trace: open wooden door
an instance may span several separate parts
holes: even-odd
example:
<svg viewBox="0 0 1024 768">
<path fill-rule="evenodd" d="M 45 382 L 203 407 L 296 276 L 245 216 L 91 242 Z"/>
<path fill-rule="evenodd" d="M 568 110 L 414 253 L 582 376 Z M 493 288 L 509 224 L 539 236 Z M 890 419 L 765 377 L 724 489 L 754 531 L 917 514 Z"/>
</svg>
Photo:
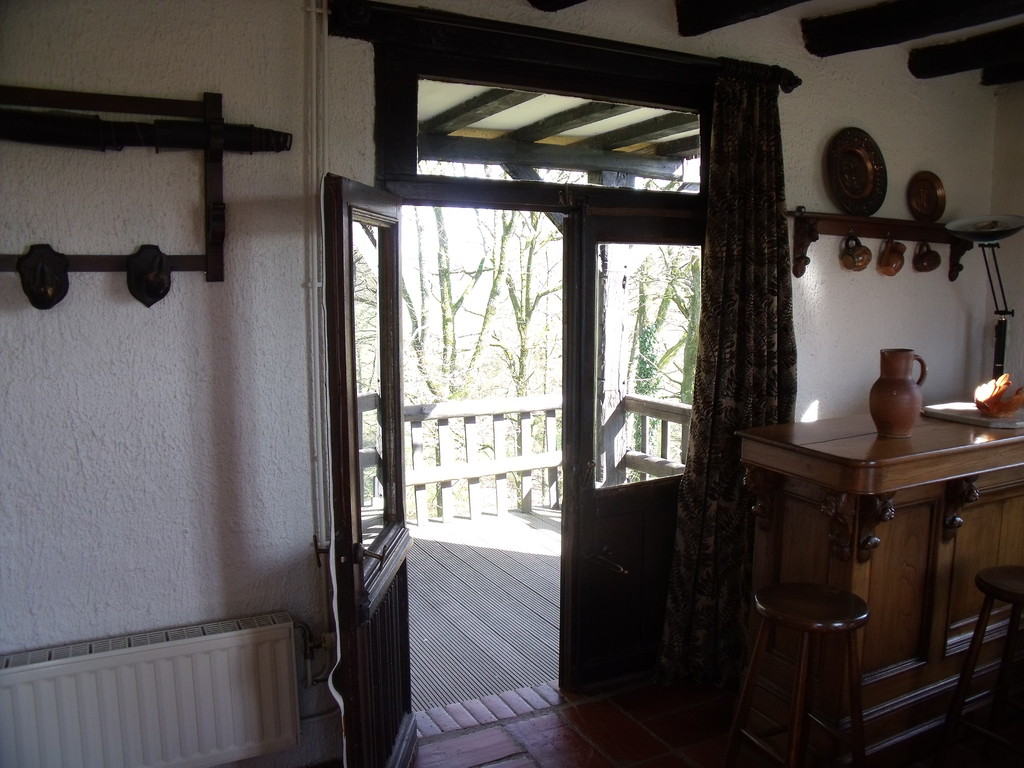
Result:
<svg viewBox="0 0 1024 768">
<path fill-rule="evenodd" d="M 334 576 L 340 662 L 331 675 L 331 687 L 343 707 L 346 765 L 352 768 L 400 768 L 410 764 L 415 743 L 415 727 L 410 705 L 408 610 L 406 555 L 412 543 L 405 525 L 402 444 L 399 305 L 398 202 L 391 194 L 328 174 L 323 191 L 325 246 L 325 299 L 334 534 L 331 543 L 331 565 Z"/>
<path fill-rule="evenodd" d="M 616 324 L 621 328 L 631 319 L 625 315 L 616 320 L 610 297 L 628 287 L 650 245 L 700 245 L 703 223 L 693 219 L 616 211 L 610 216 L 590 208 L 585 214 L 573 214 L 567 230 L 566 317 L 566 355 L 564 416 L 565 420 L 565 510 L 563 534 L 561 686 L 570 689 L 594 688 L 606 682 L 653 673 L 662 633 L 668 574 L 672 556 L 677 494 L 681 455 L 639 473 L 632 467 L 643 466 L 645 445 L 637 445 L 636 429 L 623 427 L 626 409 L 647 409 L 647 417 L 679 418 L 683 400 L 666 406 L 623 397 L 629 378 L 621 373 Z M 686 443 L 686 431 L 674 443 Z"/>
</svg>

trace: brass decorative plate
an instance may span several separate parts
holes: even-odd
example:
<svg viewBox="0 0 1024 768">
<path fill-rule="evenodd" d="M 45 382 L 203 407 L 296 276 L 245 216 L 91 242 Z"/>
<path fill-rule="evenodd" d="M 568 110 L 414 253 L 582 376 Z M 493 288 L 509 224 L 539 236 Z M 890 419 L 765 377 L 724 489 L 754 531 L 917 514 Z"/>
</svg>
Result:
<svg viewBox="0 0 1024 768">
<path fill-rule="evenodd" d="M 846 213 L 869 216 L 879 209 L 885 197 L 887 189 L 887 174 L 884 159 L 876 143 L 865 131 L 854 127 L 848 127 L 841 130 L 830 140 L 826 153 L 826 176 L 830 192 L 835 203 Z"/>
<path fill-rule="evenodd" d="M 944 211 L 946 202 L 946 194 L 941 180 L 933 173 L 929 171 L 920 171 L 913 176 L 908 184 L 907 191 L 907 201 L 908 207 L 914 219 L 919 221 L 934 222 L 938 220 Z"/>
</svg>

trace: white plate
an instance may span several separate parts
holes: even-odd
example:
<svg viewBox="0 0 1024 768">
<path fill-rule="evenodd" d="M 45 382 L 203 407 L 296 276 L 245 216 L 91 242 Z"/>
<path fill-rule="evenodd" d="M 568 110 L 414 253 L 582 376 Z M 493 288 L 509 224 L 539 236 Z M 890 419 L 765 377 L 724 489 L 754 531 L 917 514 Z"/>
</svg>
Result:
<svg viewBox="0 0 1024 768">
<path fill-rule="evenodd" d="M 1024 228 L 1024 217 L 1011 215 L 991 215 L 958 219 L 944 225 L 947 230 L 961 238 L 980 243 L 990 243 L 1009 237 Z"/>
</svg>

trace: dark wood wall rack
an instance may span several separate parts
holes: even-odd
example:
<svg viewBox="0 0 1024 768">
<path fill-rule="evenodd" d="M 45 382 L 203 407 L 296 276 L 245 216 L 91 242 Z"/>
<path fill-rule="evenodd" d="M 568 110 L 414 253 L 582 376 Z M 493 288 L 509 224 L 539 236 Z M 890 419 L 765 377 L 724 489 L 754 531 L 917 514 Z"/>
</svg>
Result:
<svg viewBox="0 0 1024 768">
<path fill-rule="evenodd" d="M 956 280 L 963 267 L 960 262 L 966 252 L 973 244 L 950 233 L 941 223 L 880 218 L 852 215 L 808 212 L 802 206 L 786 214 L 793 218 L 794 225 L 792 254 L 793 258 L 793 276 L 802 277 L 810 260 L 807 254 L 808 247 L 822 235 L 846 237 L 853 235 L 863 238 L 882 239 L 893 239 L 899 241 L 950 244 L 950 254 L 948 276 L 950 281 Z"/>
<path fill-rule="evenodd" d="M 218 93 L 205 93 L 203 99 L 197 101 L 78 92 L 6 86 L 0 86 L 0 104 L 68 110 L 153 115 L 204 121 L 209 128 L 211 139 L 205 151 L 204 176 L 205 252 L 201 254 L 166 254 L 170 268 L 175 271 L 204 271 L 209 282 L 224 280 L 223 246 L 226 228 L 223 194 L 222 135 L 219 129 L 223 126 L 222 95 Z M 70 271 L 124 271 L 128 255 L 93 254 L 83 255 L 66 255 Z M 20 254 L 0 254 L 0 272 L 15 271 Z"/>
</svg>

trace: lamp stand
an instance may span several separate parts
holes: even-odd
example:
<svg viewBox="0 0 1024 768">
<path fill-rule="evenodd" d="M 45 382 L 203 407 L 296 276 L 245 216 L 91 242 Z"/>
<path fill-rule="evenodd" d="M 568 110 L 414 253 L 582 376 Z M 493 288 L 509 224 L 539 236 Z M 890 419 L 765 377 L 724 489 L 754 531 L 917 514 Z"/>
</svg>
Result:
<svg viewBox="0 0 1024 768">
<path fill-rule="evenodd" d="M 1007 308 L 1007 304 L 996 252 L 1000 244 L 993 242 L 987 243 L 983 242 L 979 244 L 983 255 L 988 279 L 995 307 L 996 320 L 995 331 L 995 344 L 993 360 L 993 379 L 998 379 L 1004 372 L 1007 326 L 1007 317 L 1014 317 L 1014 311 Z M 995 281 L 993 277 L 993 271 L 995 275 Z M 998 296 L 996 289 L 998 285 Z"/>
</svg>

